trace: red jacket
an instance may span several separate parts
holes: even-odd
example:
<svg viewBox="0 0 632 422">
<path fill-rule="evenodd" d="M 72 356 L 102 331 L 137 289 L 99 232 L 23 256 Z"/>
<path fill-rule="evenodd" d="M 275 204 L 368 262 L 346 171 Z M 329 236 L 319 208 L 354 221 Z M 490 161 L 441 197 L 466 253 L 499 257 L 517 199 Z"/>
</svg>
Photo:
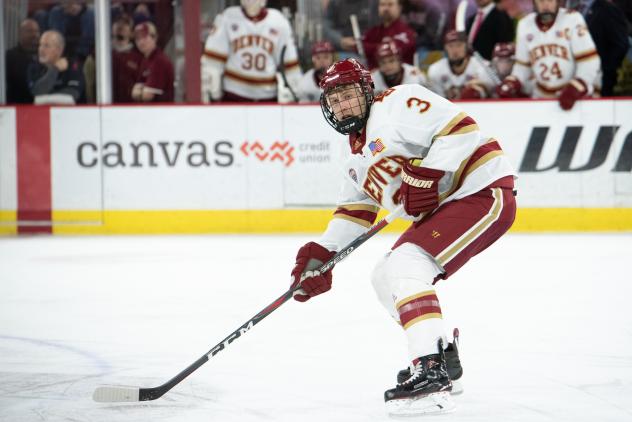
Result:
<svg viewBox="0 0 632 422">
<path fill-rule="evenodd" d="M 400 18 L 399 18 L 388 27 L 384 27 L 383 24 L 368 29 L 364 35 L 363 40 L 363 45 L 367 56 L 368 64 L 370 69 L 377 67 L 377 62 L 375 59 L 375 54 L 380 43 L 390 37 L 396 43 L 400 50 L 403 62 L 413 65 L 413 57 L 416 47 L 416 32 Z"/>
</svg>

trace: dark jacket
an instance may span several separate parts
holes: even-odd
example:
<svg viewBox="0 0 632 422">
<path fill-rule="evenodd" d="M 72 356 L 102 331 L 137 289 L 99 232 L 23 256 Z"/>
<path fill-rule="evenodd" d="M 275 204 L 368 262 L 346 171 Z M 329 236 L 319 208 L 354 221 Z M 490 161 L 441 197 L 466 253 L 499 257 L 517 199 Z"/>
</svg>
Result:
<svg viewBox="0 0 632 422">
<path fill-rule="evenodd" d="M 585 16 L 589 31 L 595 43 L 597 51 L 600 57 L 603 74 L 602 79 L 602 86 L 601 90 L 602 96 L 613 96 L 613 88 L 617 80 L 617 70 L 620 66 L 628 50 L 628 43 L 626 22 L 623 14 L 619 8 L 613 4 L 605 0 L 595 0 L 591 7 L 587 12 Z"/>
<path fill-rule="evenodd" d="M 77 104 L 85 102 L 85 84 L 81 67 L 79 61 L 69 61 L 68 67 L 65 71 L 61 72 L 54 66 L 50 65 L 45 65 L 38 62 L 34 62 L 29 66 L 28 75 L 29 87 L 31 92 L 34 97 L 39 95 L 54 94 L 58 93 L 71 95 Z"/>
<path fill-rule="evenodd" d="M 488 60 L 491 60 L 494 47 L 496 43 L 503 42 L 513 42 L 515 35 L 513 22 L 507 13 L 498 9 L 497 7 L 493 7 L 489 13 L 485 18 L 473 42 L 473 47 L 475 51 L 479 52 L 481 56 Z M 467 19 L 466 26 L 467 33 L 469 34 L 476 16 L 475 15 Z"/>
<path fill-rule="evenodd" d="M 17 46 L 6 52 L 6 75 L 7 97 L 7 104 L 20 103 L 24 104 L 33 103 L 33 97 L 29 88 L 27 74 L 29 66 L 32 62 L 36 62 L 37 52 L 29 52 L 21 47 Z"/>
</svg>

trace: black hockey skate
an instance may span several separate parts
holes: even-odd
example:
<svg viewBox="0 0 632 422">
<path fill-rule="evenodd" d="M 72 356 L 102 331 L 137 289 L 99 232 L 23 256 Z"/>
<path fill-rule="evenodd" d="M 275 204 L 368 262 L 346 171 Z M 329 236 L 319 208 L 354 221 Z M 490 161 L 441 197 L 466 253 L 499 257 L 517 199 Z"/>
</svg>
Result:
<svg viewBox="0 0 632 422">
<path fill-rule="evenodd" d="M 452 385 L 447 371 L 442 342 L 439 339 L 439 353 L 421 357 L 417 359 L 411 371 L 411 376 L 402 382 L 397 384 L 395 388 L 386 391 L 384 395 L 387 411 L 390 415 L 403 416 L 409 416 L 430 413 L 444 413 L 454 410 L 455 406 L 450 396 Z"/>
<path fill-rule="evenodd" d="M 449 343 L 444 352 L 448 375 L 453 384 L 451 395 L 457 395 L 463 393 L 463 388 L 460 379 L 463 374 L 463 369 L 460 362 L 458 349 L 459 337 L 459 331 L 456 327 L 453 332 L 454 339 L 453 342 Z M 410 367 L 400 370 L 397 376 L 397 384 L 402 383 L 411 376 Z"/>
</svg>

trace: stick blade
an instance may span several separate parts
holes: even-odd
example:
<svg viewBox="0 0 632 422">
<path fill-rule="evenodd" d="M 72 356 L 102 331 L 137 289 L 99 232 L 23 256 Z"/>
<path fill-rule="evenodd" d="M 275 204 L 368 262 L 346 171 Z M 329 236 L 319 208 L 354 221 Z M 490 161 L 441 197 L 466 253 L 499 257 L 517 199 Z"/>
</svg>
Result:
<svg viewBox="0 0 632 422">
<path fill-rule="evenodd" d="M 140 401 L 140 388 L 136 387 L 107 386 L 101 386 L 96 388 L 93 394 L 93 399 L 97 402 L 136 402 Z"/>
</svg>

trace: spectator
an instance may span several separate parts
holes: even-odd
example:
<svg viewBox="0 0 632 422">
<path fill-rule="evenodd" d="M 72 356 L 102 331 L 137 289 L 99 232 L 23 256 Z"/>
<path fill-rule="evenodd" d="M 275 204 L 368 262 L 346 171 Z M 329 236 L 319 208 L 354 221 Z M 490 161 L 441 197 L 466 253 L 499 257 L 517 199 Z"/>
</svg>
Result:
<svg viewBox="0 0 632 422">
<path fill-rule="evenodd" d="M 216 17 L 213 28 L 206 41 L 204 55 L 202 59 L 202 79 L 203 101 L 216 100 L 247 102 L 254 101 L 277 101 L 280 90 L 276 75 L 279 68 L 283 68 L 289 86 L 296 93 L 301 76 L 301 72 L 289 22 L 278 10 L 265 8 L 265 0 L 241 0 L 241 7 L 236 6 L 227 8 L 224 12 Z"/>
<path fill-rule="evenodd" d="M 136 81 L 136 76 L 142 56 L 132 42 L 132 23 L 131 19 L 122 14 L 112 25 L 112 77 L 113 99 L 114 103 L 131 103 L 133 100 L 131 95 L 133 87 Z"/>
<path fill-rule="evenodd" d="M 461 99 L 467 99 L 488 98 L 495 84 L 490 76 L 490 71 L 482 62 L 472 59 L 468 49 L 465 33 L 452 30 L 447 33 L 444 38 L 445 57 L 431 65 L 428 72 L 429 80 L 432 90 L 442 96 L 450 100 Z"/>
<path fill-rule="evenodd" d="M 147 21 L 137 25 L 134 29 L 135 43 L 142 57 L 141 58 L 131 94 L 132 99 L 137 102 L 174 102 L 174 69 L 170 60 L 157 46 L 158 33 L 154 24 Z"/>
<path fill-rule="evenodd" d="M 581 14 L 560 7 L 558 0 L 535 0 L 535 11 L 520 20 L 517 30 L 516 59 L 512 72 L 497 89 L 498 95 L 502 98 L 518 97 L 525 92 L 524 85 L 534 77 L 533 98 L 557 98 L 562 109 L 570 110 L 579 98 L 593 96 L 595 83 L 599 78 L 601 64 L 595 45 Z"/>
<path fill-rule="evenodd" d="M 376 60 L 378 64 L 378 69 L 374 70 L 371 74 L 375 86 L 374 91 L 377 95 L 392 87 L 403 84 L 417 84 L 425 86 L 427 82 L 425 77 L 421 71 L 413 66 L 402 62 L 399 50 L 396 44 L 392 41 L 388 41 L 381 44 L 376 53 Z"/>
<path fill-rule="evenodd" d="M 500 80 L 502 80 L 511 74 L 512 69 L 515 61 L 515 44 L 512 42 L 502 42 L 496 44 L 493 51 L 491 64 L 494 71 Z"/>
<path fill-rule="evenodd" d="M 380 0 L 378 12 L 381 20 L 381 24 L 371 28 L 364 34 L 363 40 L 364 48 L 367 58 L 369 69 L 373 69 L 378 66 L 375 57 L 378 47 L 385 41 L 391 41 L 395 42 L 404 62 L 412 65 L 416 46 L 416 32 L 411 28 L 401 19 L 402 7 L 401 0 Z"/>
<path fill-rule="evenodd" d="M 40 35 L 40 29 L 38 23 L 32 19 L 25 19 L 20 25 L 19 31 L 18 44 L 14 47 L 6 52 L 6 73 L 7 103 L 20 103 L 24 104 L 33 103 L 33 97 L 28 86 L 27 73 L 30 64 L 37 60 L 37 53 Z"/>
<path fill-rule="evenodd" d="M 313 44 L 311 50 L 312 68 L 305 73 L 301 79 L 297 93 L 300 102 L 315 102 L 320 100 L 321 90 L 319 83 L 327 68 L 334 63 L 334 46 L 328 41 L 318 41 Z"/>
<path fill-rule="evenodd" d="M 600 82 L 602 96 L 612 96 L 614 87 L 617 81 L 617 71 L 626 55 L 629 46 L 627 32 L 627 24 L 624 16 L 617 6 L 605 0 L 580 0 L 580 10 L 585 18 L 590 34 L 593 39 L 601 61 L 602 71 L 602 78 Z"/>
<path fill-rule="evenodd" d="M 64 37 L 66 44 L 64 55 L 70 59 L 76 59 L 83 61 L 94 49 L 95 26 L 94 13 L 92 6 L 86 6 L 80 1 L 63 0 L 60 4 L 52 8 L 49 14 L 48 28 L 60 32 Z"/>
<path fill-rule="evenodd" d="M 491 60 L 494 47 L 498 42 L 512 42 L 514 39 L 514 29 L 512 20 L 506 12 L 499 9 L 494 0 L 476 0 L 478 8 L 477 13 L 468 19 L 466 26 L 468 33 L 468 42 L 481 56 L 487 60 Z"/>
<path fill-rule="evenodd" d="M 435 2 L 429 2 L 426 0 L 409 0 L 409 5 L 408 10 L 403 16 L 408 24 L 417 33 L 417 48 L 423 51 L 440 50 L 442 47 L 442 37 L 446 21 L 445 17 L 446 13 L 441 8 L 439 3 Z"/>
<path fill-rule="evenodd" d="M 356 14 L 360 28 L 369 28 L 379 21 L 376 12 L 378 8 L 378 0 L 330 0 L 326 8 L 323 19 L 323 36 L 333 44 L 336 50 L 351 53 L 356 53 L 356 40 L 354 39 L 350 21 L 350 14 Z"/>
<path fill-rule="evenodd" d="M 28 77 L 30 89 L 36 104 L 75 104 L 84 101 L 84 82 L 81 67 L 78 61 L 63 57 L 64 45 L 63 35 L 53 29 L 43 33 L 40 39 L 38 53 L 39 62 L 31 64 L 28 71 Z"/>
</svg>

